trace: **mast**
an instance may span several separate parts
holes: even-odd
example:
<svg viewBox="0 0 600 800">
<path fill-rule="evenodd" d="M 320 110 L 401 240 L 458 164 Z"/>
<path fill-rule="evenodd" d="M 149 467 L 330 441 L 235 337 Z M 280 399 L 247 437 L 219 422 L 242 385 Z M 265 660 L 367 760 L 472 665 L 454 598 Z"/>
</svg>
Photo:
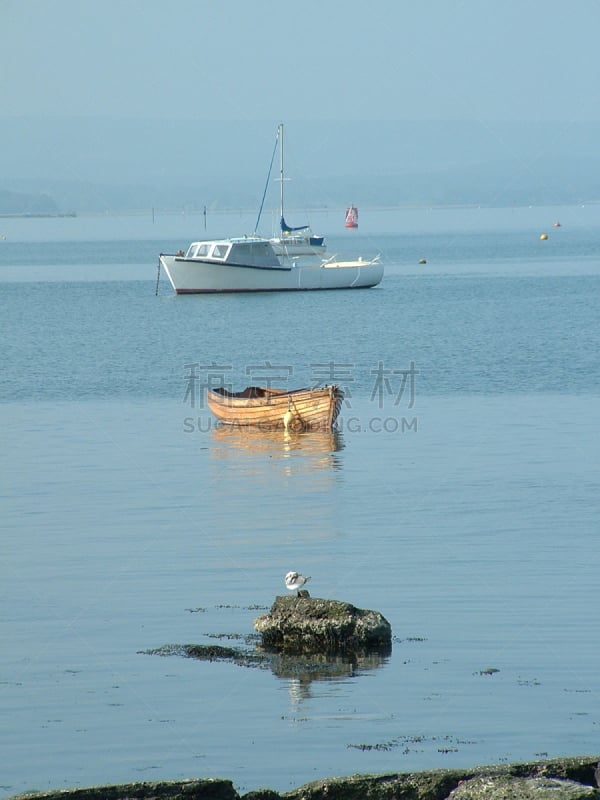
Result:
<svg viewBox="0 0 600 800">
<path fill-rule="evenodd" d="M 284 182 L 284 153 L 283 130 L 283 124 L 279 124 L 278 129 L 278 133 L 280 156 L 280 219 L 283 219 L 284 213 L 284 190 L 283 186 Z"/>
<path fill-rule="evenodd" d="M 305 230 L 310 226 L 306 225 L 295 227 L 291 227 L 285 222 L 284 215 L 284 181 L 289 180 L 284 177 L 284 159 L 283 124 L 279 124 L 277 131 L 276 143 L 279 147 L 280 155 L 280 173 L 279 177 L 280 187 L 280 225 L 282 233 L 285 234 Z"/>
</svg>

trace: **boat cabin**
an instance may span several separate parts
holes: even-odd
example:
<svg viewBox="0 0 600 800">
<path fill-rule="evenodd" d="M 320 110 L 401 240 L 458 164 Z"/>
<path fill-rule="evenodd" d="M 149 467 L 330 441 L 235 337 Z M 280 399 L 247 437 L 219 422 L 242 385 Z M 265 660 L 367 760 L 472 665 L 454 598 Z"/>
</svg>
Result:
<svg viewBox="0 0 600 800">
<path fill-rule="evenodd" d="M 280 263 L 269 240 L 256 237 L 242 237 L 236 238 L 210 241 L 192 242 L 183 258 L 187 260 L 194 260 L 264 267 L 279 267 Z"/>
</svg>

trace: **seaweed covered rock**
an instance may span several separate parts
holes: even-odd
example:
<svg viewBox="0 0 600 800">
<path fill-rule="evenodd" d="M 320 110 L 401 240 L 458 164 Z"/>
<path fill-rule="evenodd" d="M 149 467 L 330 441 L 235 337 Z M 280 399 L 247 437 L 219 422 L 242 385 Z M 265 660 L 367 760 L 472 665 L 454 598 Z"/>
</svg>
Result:
<svg viewBox="0 0 600 800">
<path fill-rule="evenodd" d="M 518 800 L 545 800 L 549 798 L 553 800 L 598 800 L 600 796 L 600 791 L 596 788 L 568 780 L 538 776 L 518 778 L 507 775 L 477 777 L 463 782 L 449 795 L 448 800 L 507 800 L 507 798 L 518 798 Z"/>
<path fill-rule="evenodd" d="M 391 627 L 388 621 L 377 611 L 359 609 L 349 603 L 340 601 L 298 596 L 277 596 L 268 614 L 257 617 L 253 626 L 262 636 L 263 647 L 289 653 L 352 653 L 359 654 L 376 651 L 384 654 L 391 652 Z"/>
<path fill-rule="evenodd" d="M 240 796 L 235 790 L 231 781 L 220 779 L 195 779 L 179 781 L 100 786 L 68 790 L 60 789 L 48 792 L 22 794 L 13 800 L 600 800 L 597 777 L 600 769 L 597 755 L 561 758 L 537 762 L 488 766 L 466 769 L 444 769 L 419 772 L 372 775 L 367 774 L 318 780 L 282 794 L 270 789 L 259 789 Z"/>
<path fill-rule="evenodd" d="M 600 790 L 596 787 L 595 772 L 598 762 L 598 756 L 581 756 L 526 763 L 485 766 L 468 769 L 443 769 L 418 772 L 372 775 L 362 774 L 345 777 L 323 779 L 309 783 L 285 794 L 285 800 L 534 800 L 600 800 Z"/>
<path fill-rule="evenodd" d="M 176 781 L 164 781 L 94 786 L 81 788 L 63 789 L 41 793 L 33 792 L 19 795 L 19 800 L 240 800 L 231 780 L 210 778 L 199 778 Z"/>
</svg>

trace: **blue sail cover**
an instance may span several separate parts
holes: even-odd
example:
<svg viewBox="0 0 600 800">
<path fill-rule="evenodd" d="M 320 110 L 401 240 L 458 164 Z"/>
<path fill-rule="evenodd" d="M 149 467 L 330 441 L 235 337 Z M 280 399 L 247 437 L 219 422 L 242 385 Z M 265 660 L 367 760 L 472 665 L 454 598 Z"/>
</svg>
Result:
<svg viewBox="0 0 600 800">
<path fill-rule="evenodd" d="M 280 222 L 281 230 L 286 233 L 290 233 L 290 232 L 306 230 L 310 226 L 306 225 L 295 227 L 290 227 L 285 221 L 285 220 L 282 214 Z"/>
</svg>

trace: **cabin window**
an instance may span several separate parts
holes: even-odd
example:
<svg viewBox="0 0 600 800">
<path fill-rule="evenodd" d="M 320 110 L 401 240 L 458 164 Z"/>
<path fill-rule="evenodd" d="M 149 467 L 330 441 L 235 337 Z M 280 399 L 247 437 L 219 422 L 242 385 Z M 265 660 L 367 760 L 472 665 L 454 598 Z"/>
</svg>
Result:
<svg viewBox="0 0 600 800">
<path fill-rule="evenodd" d="M 213 248 L 212 257 L 218 259 L 225 259 L 228 252 L 229 246 L 225 244 L 215 244 Z"/>
<path fill-rule="evenodd" d="M 185 257 L 188 258 L 193 258 L 196 246 L 197 245 L 193 244 L 189 246 L 189 247 Z"/>
<path fill-rule="evenodd" d="M 209 245 L 207 244 L 200 244 L 197 249 L 196 253 L 196 257 L 204 257 L 208 256 L 209 250 Z"/>
</svg>

